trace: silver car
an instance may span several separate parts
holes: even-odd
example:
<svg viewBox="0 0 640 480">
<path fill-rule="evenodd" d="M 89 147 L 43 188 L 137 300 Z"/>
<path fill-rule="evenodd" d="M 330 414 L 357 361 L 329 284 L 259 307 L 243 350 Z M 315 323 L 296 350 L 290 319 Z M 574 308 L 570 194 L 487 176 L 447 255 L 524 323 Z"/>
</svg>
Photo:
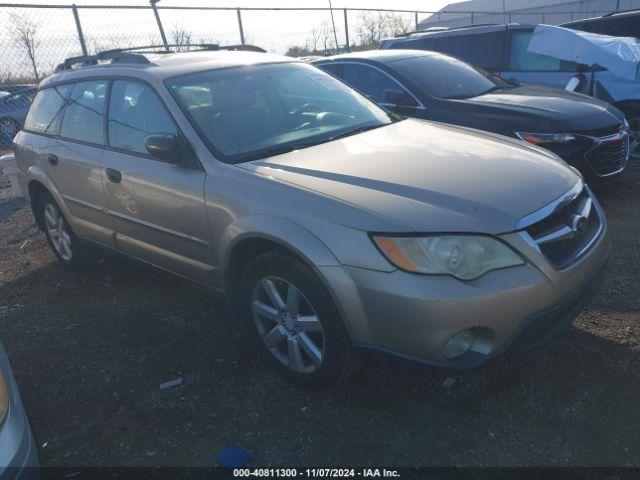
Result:
<svg viewBox="0 0 640 480">
<path fill-rule="evenodd" d="M 359 349 L 373 349 L 432 365 L 462 368 L 477 366 L 507 350 L 522 351 L 547 341 L 569 324 L 593 294 L 611 249 L 603 212 L 579 174 L 553 154 L 520 141 L 465 128 L 399 117 L 387 112 L 320 69 L 289 58 L 262 53 L 219 50 L 153 55 L 117 52 L 82 61 L 99 64 L 75 68 L 71 60 L 41 84 L 24 127 L 15 140 L 20 177 L 38 223 L 61 264 L 81 272 L 96 260 L 95 246 L 111 249 L 227 293 L 237 319 L 246 322 L 266 360 L 291 380 L 310 387 L 331 385 L 346 376 Z"/>
<path fill-rule="evenodd" d="M 37 468 L 39 464 L 36 447 L 27 416 L 25 411 L 5 351 L 0 343 L 0 480 L 36 478 L 40 477 Z"/>
</svg>

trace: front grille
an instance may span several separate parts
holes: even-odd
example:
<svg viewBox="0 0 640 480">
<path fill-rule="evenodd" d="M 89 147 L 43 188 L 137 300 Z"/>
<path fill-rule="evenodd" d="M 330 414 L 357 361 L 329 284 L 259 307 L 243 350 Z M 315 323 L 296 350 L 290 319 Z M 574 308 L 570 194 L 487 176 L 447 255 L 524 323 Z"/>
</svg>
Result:
<svg viewBox="0 0 640 480">
<path fill-rule="evenodd" d="M 574 132 L 580 135 L 591 137 L 605 137 L 617 134 L 621 131 L 621 123 L 617 123 L 617 124 L 607 127 L 591 130 Z"/>
<path fill-rule="evenodd" d="M 586 252 L 601 230 L 602 222 L 589 191 L 585 187 L 580 194 L 570 201 L 558 207 L 553 213 L 539 221 L 528 226 L 525 230 L 548 260 L 558 269 L 566 268 Z"/>
<path fill-rule="evenodd" d="M 608 141 L 604 141 L 598 144 L 587 153 L 585 157 L 587 161 L 595 173 L 600 176 L 607 176 L 618 172 L 624 168 L 628 159 L 629 141 L 628 134 L 614 140 Z"/>
</svg>

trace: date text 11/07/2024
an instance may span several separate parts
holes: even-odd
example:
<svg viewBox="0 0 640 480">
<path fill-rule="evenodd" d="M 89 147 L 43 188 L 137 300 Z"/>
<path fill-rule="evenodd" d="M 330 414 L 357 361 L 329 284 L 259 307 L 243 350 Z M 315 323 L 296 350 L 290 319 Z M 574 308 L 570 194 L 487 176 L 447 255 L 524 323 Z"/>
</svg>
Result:
<svg viewBox="0 0 640 480">
<path fill-rule="evenodd" d="M 296 477 L 319 478 L 361 477 L 366 478 L 397 478 L 401 476 L 397 470 L 381 468 L 364 468 L 360 469 L 346 468 L 310 468 L 301 470 L 288 468 L 249 469 L 246 468 L 242 469 L 233 469 L 233 476 L 237 478 L 244 477 L 267 477 L 271 478 L 275 477 L 288 478 Z"/>
</svg>

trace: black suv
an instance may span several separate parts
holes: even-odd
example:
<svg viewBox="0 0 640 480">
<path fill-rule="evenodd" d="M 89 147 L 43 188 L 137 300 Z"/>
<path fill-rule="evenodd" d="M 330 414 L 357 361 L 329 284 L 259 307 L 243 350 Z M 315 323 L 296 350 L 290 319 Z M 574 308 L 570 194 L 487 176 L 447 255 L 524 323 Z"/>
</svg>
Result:
<svg viewBox="0 0 640 480">
<path fill-rule="evenodd" d="M 339 78 L 393 112 L 403 116 L 434 120 L 488 131 L 518 138 L 551 150 L 582 172 L 588 182 L 595 185 L 617 177 L 626 167 L 629 154 L 629 132 L 623 114 L 610 104 L 582 95 L 546 87 L 517 85 L 505 81 L 493 74 L 455 58 L 440 53 L 411 50 L 378 50 L 336 56 L 317 60 L 312 63 Z"/>
<path fill-rule="evenodd" d="M 611 13 L 600 17 L 570 22 L 562 25 L 563 27 L 600 34 L 640 38 L 640 9 L 635 10 L 625 11 Z"/>
</svg>

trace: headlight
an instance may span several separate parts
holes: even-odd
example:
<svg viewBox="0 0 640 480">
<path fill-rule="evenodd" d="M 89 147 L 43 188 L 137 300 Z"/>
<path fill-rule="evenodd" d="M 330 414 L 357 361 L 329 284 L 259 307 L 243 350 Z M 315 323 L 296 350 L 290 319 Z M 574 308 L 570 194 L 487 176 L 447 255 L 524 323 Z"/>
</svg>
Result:
<svg viewBox="0 0 640 480">
<path fill-rule="evenodd" d="M 521 139 L 536 145 L 555 144 L 564 144 L 569 143 L 577 139 L 575 136 L 567 133 L 547 134 L 517 132 L 516 132 L 515 131 L 516 136 Z"/>
<path fill-rule="evenodd" d="M 523 260 L 516 252 L 500 241 L 487 236 L 465 235 L 424 236 L 420 237 L 383 236 L 375 235 L 373 240 L 389 261 L 400 269 L 415 273 L 440 275 L 444 274 L 453 276 L 461 280 L 470 280 L 475 279 L 490 271 L 524 264 Z"/>
<path fill-rule="evenodd" d="M 0 373 L 0 423 L 1 425 L 6 416 L 8 412 L 9 408 L 9 396 L 8 391 L 5 380 L 1 372 Z"/>
</svg>

